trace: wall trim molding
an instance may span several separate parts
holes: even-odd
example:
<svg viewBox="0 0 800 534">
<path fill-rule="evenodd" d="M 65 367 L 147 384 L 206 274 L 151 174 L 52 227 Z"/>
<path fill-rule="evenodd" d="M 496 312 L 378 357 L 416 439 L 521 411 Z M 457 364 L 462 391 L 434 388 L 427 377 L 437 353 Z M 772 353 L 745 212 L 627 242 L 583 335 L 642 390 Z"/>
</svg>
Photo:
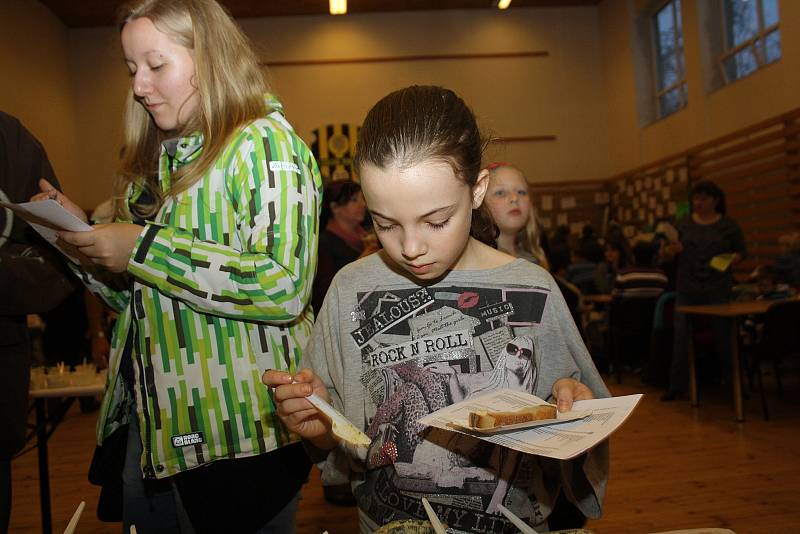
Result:
<svg viewBox="0 0 800 534">
<path fill-rule="evenodd" d="M 494 137 L 490 139 L 491 143 L 507 144 L 514 143 L 547 142 L 557 141 L 557 136 L 553 135 L 534 135 L 532 136 L 499 137 Z"/>
<path fill-rule="evenodd" d="M 501 59 L 532 58 L 538 58 L 549 57 L 549 52 L 545 50 L 508 52 L 501 53 L 445 54 L 431 54 L 400 56 L 349 58 L 316 59 L 302 60 L 272 61 L 260 61 L 261 65 L 269 68 L 284 67 L 325 66 L 351 64 L 385 63 L 419 61 L 443 61 L 466 60 Z"/>
</svg>

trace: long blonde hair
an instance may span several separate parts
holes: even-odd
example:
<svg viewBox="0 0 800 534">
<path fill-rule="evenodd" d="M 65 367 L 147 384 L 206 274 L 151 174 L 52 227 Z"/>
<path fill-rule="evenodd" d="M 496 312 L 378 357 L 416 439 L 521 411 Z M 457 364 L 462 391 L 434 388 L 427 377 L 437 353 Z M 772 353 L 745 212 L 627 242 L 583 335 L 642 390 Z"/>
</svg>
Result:
<svg viewBox="0 0 800 534">
<path fill-rule="evenodd" d="M 152 216 L 159 210 L 166 196 L 174 196 L 197 182 L 214 163 L 236 129 L 264 115 L 269 111 L 265 96 L 269 88 L 260 65 L 248 39 L 226 11 L 215 0 L 135 0 L 122 7 L 119 13 L 119 31 L 129 22 L 139 18 L 148 18 L 157 29 L 191 51 L 195 69 L 193 80 L 198 97 L 197 112 L 176 132 L 178 137 L 198 132 L 204 137 L 202 153 L 197 159 L 174 174 L 168 191 L 162 192 L 157 180 L 160 146 L 165 139 L 172 137 L 159 129 L 145 109 L 138 103 L 131 86 L 128 92 L 124 116 L 123 149 L 119 172 L 113 188 L 116 216 L 126 220 L 132 219 L 127 195 L 132 184 L 148 192 L 135 205 L 137 214 L 143 217 Z"/>
<path fill-rule="evenodd" d="M 528 220 L 525 226 L 518 231 L 515 237 L 515 247 L 520 248 L 531 254 L 538 264 L 547 270 L 548 262 L 544 251 L 541 245 L 542 233 L 538 222 L 536 210 L 533 201 L 533 197 L 530 184 L 522 171 L 517 167 L 509 163 L 501 162 L 489 164 L 486 168 L 489 172 L 490 180 L 495 176 L 498 169 L 505 168 L 513 170 L 519 173 L 525 181 L 530 200 L 530 212 Z"/>
</svg>

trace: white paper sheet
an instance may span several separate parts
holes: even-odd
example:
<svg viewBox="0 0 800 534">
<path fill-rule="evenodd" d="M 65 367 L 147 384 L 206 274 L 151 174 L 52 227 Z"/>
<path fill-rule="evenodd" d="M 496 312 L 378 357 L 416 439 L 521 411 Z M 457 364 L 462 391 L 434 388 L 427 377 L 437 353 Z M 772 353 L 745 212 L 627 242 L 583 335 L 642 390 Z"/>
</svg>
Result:
<svg viewBox="0 0 800 534">
<path fill-rule="evenodd" d="M 47 200 L 15 204 L 11 203 L 0 202 L 0 206 L 10 209 L 21 218 L 28 222 L 35 231 L 64 254 L 77 263 L 84 263 L 88 261 L 78 250 L 70 247 L 64 243 L 58 241 L 58 231 L 67 231 L 80 232 L 93 230 L 90 226 L 68 211 L 55 200 L 47 199 Z"/>
<path fill-rule="evenodd" d="M 574 402 L 573 411 L 591 410 L 592 414 L 584 419 L 548 426 L 542 426 L 487 436 L 458 430 L 447 425 L 451 422 L 460 423 L 468 420 L 469 411 L 481 410 L 514 411 L 533 404 L 545 403 L 542 399 L 521 391 L 502 389 L 459 402 L 432 413 L 418 420 L 421 424 L 473 436 L 486 441 L 525 453 L 566 460 L 579 455 L 603 441 L 625 421 L 642 398 L 642 394 Z"/>
</svg>

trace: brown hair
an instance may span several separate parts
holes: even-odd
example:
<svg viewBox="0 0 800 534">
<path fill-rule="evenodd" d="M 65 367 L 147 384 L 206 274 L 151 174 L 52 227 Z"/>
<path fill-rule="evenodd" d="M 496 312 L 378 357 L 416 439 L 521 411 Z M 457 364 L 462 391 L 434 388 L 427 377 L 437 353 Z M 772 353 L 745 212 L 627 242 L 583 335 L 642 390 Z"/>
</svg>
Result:
<svg viewBox="0 0 800 534">
<path fill-rule="evenodd" d="M 711 197 L 717 201 L 715 211 L 722 215 L 726 215 L 726 199 L 724 191 L 712 181 L 708 180 L 701 180 L 692 186 L 689 197 L 691 203 L 692 198 L 696 195 L 703 195 Z"/>
<path fill-rule="evenodd" d="M 324 230 L 329 222 L 333 217 L 333 212 L 331 208 L 331 204 L 335 204 L 339 206 L 345 205 L 354 199 L 357 194 L 361 192 L 361 187 L 359 183 L 349 180 L 342 180 L 340 181 L 333 181 L 327 184 L 324 189 L 320 218 L 320 230 Z"/>
<path fill-rule="evenodd" d="M 269 87 L 249 41 L 227 12 L 214 0 L 133 0 L 122 6 L 118 15 L 120 32 L 128 22 L 140 18 L 147 18 L 173 41 L 191 51 L 195 68 L 194 82 L 198 98 L 197 112 L 176 132 L 168 134 L 159 130 L 148 113 L 137 100 L 131 87 L 128 92 L 124 119 L 123 142 L 125 148 L 113 192 L 117 217 L 131 219 L 127 194 L 132 184 L 146 191 L 134 207 L 137 214 L 147 217 L 154 215 L 161 207 L 164 196 L 173 196 L 197 182 L 219 157 L 235 130 L 269 112 L 264 96 Z M 157 183 L 158 165 L 161 143 L 168 137 L 188 135 L 199 132 L 204 137 L 202 154 L 192 163 L 180 169 L 172 178 L 170 190 L 163 194 Z"/>
<path fill-rule="evenodd" d="M 449 164 L 458 178 L 462 180 L 471 188 L 475 186 L 481 169 L 481 161 L 486 141 L 481 135 L 474 114 L 460 97 L 451 90 L 435 86 L 411 86 L 388 94 L 374 105 L 367 115 L 359 132 L 354 165 L 359 174 L 366 164 L 384 169 L 392 165 L 407 168 L 425 161 L 441 161 Z M 472 213 L 471 236 L 491 246 L 495 246 L 497 229 L 486 207 L 482 205 Z"/>
</svg>

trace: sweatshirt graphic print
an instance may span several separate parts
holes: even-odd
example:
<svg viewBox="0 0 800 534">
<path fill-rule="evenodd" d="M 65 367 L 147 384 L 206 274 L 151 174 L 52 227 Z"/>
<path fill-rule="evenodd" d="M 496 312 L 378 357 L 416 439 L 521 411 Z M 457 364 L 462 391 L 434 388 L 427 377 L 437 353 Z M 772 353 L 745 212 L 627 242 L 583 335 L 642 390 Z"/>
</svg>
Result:
<svg viewBox="0 0 800 534">
<path fill-rule="evenodd" d="M 492 390 L 506 388 L 522 390 L 547 399 L 556 380 L 569 376 L 587 384 L 597 397 L 609 395 L 597 373 L 550 275 L 521 259 L 494 270 L 453 272 L 434 285 L 422 287 L 389 269 L 379 253 L 344 267 L 330 288 L 304 359 L 327 384 L 336 405 L 374 441 L 365 455 L 353 461 L 349 469 L 360 511 L 362 533 L 397 519 L 427 518 L 420 498 L 426 497 L 444 522 L 456 532 L 517 532 L 498 510 L 500 503 L 534 526 L 542 526 L 563 483 L 578 485 L 589 515 L 597 515 L 604 488 L 604 449 L 600 462 L 593 463 L 589 481 L 580 466 L 563 475 L 561 462 L 524 454 L 456 433 L 421 426 L 418 419 L 443 407 Z M 331 454 L 324 467 L 326 474 L 341 469 L 341 461 Z"/>
<path fill-rule="evenodd" d="M 451 287 L 386 289 L 358 295 L 360 304 L 354 312 L 359 325 L 349 334 L 362 352 L 362 382 L 376 411 L 365 431 L 374 442 L 367 455 L 367 471 L 378 470 L 357 491 L 358 499 L 367 504 L 367 514 L 380 524 L 394 519 L 397 511 L 413 516 L 420 516 L 420 498 L 426 496 L 435 503 L 442 518 L 453 527 L 496 532 L 506 519 L 496 514 L 498 504 L 507 504 L 512 494 L 510 484 L 531 477 L 531 468 L 515 451 L 497 450 L 490 444 L 455 433 L 427 430 L 416 421 L 425 415 L 466 398 L 498 388 L 510 388 L 533 392 L 537 380 L 536 340 L 528 330 L 540 323 L 548 293 L 544 288 Z M 543 519 L 535 505 L 519 512 L 538 523 Z M 527 495 L 521 494 L 520 502 L 528 502 Z"/>
</svg>

